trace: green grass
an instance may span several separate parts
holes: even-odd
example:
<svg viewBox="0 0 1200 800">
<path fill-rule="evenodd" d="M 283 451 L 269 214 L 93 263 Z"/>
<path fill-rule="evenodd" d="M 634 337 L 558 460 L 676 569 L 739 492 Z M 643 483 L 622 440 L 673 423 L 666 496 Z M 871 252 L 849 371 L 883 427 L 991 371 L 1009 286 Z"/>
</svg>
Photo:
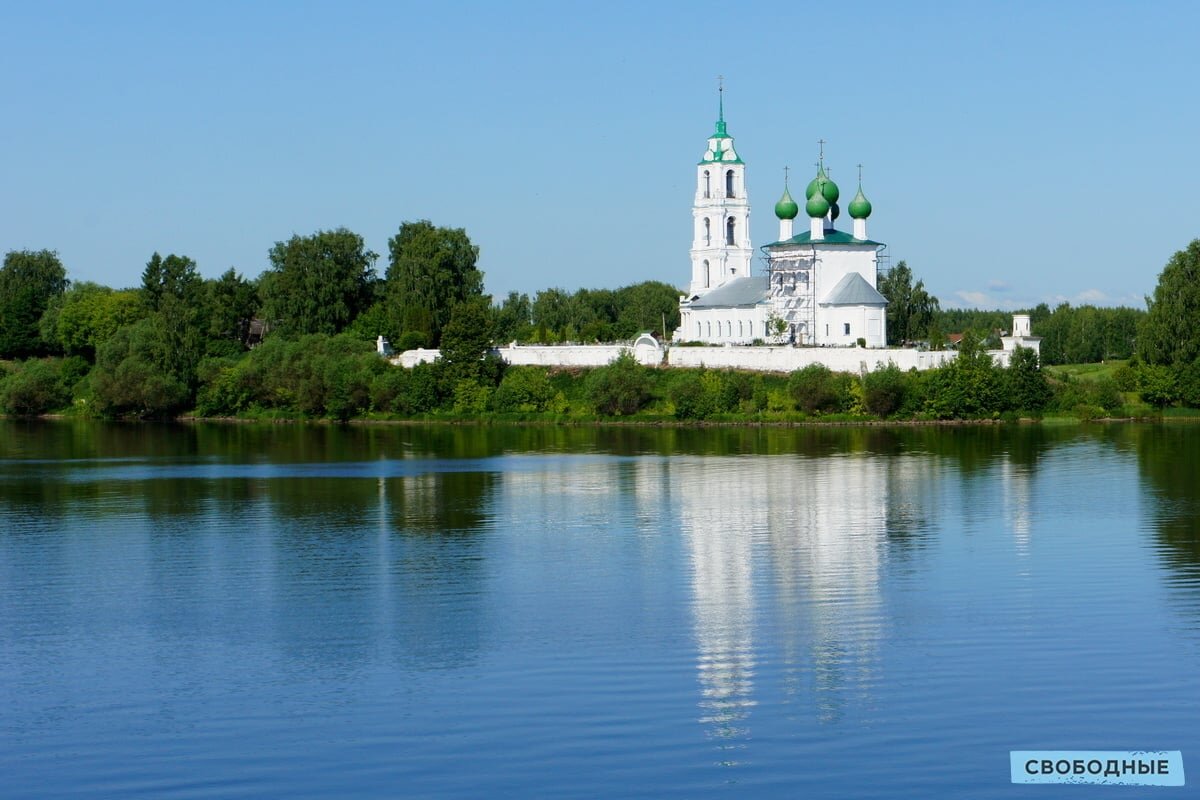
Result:
<svg viewBox="0 0 1200 800">
<path fill-rule="evenodd" d="M 1046 366 L 1045 370 L 1051 376 L 1060 378 L 1065 377 L 1082 380 L 1098 380 L 1104 378 L 1112 379 L 1117 369 L 1128 362 L 1121 360 L 1112 360 L 1101 363 L 1092 363 Z"/>
</svg>

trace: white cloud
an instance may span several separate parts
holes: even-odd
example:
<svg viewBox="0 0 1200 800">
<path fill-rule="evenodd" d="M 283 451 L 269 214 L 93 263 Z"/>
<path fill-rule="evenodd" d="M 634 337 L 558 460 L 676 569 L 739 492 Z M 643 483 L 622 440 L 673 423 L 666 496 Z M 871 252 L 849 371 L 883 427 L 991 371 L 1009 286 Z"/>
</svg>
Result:
<svg viewBox="0 0 1200 800">
<path fill-rule="evenodd" d="M 958 290 L 954 294 L 969 305 L 979 308 L 994 306 L 994 303 L 986 293 L 978 291 Z"/>
<path fill-rule="evenodd" d="M 1109 299 L 1107 295 L 1099 289 L 1089 288 L 1076 295 L 1075 304 L 1103 304 Z"/>
</svg>

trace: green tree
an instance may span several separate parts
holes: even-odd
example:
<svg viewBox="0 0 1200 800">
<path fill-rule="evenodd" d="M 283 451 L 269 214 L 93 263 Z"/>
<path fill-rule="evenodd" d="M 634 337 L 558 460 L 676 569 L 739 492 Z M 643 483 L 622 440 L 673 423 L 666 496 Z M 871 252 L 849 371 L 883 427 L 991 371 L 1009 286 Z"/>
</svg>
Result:
<svg viewBox="0 0 1200 800">
<path fill-rule="evenodd" d="M 256 286 L 239 274 L 232 267 L 216 279 L 205 282 L 208 325 L 207 335 L 210 339 L 235 341 L 244 347 L 249 339 L 250 323 L 261 306 Z"/>
<path fill-rule="evenodd" d="M 1006 404 L 1012 410 L 1039 411 L 1046 407 L 1052 396 L 1052 390 L 1039 366 L 1037 353 L 1030 348 L 1018 347 L 1013 353 L 1004 375 L 1003 387 Z"/>
<path fill-rule="evenodd" d="M 956 358 L 948 364 L 933 371 L 929 379 L 926 410 L 939 418 L 974 418 L 989 415 L 1000 410 L 1001 389 L 1000 374 L 988 352 L 983 349 L 981 341 L 974 331 L 968 330 L 960 343 Z"/>
<path fill-rule="evenodd" d="M 63 294 L 68 286 L 65 270 L 56 252 L 47 250 L 29 251 L 8 251 L 0 271 L 0 357 L 11 358 L 46 353 L 54 346 L 41 338 L 39 325 L 40 319 L 53 299 Z"/>
<path fill-rule="evenodd" d="M 921 339 L 927 336 L 930 324 L 939 309 L 939 300 L 925 290 L 922 279 L 913 284 L 913 273 L 903 259 L 890 271 L 880 273 L 877 278 L 878 291 L 888 300 L 887 313 L 887 329 L 889 341 L 899 343 Z"/>
<path fill-rule="evenodd" d="M 679 326 L 679 298 L 682 293 L 676 288 L 660 281 L 646 281 L 619 289 L 616 293 L 616 306 L 619 311 L 614 323 L 617 337 L 627 339 L 646 331 L 657 332 L 663 338 Z M 662 329 L 665 321 L 666 329 Z"/>
<path fill-rule="evenodd" d="M 494 323 L 491 306 L 486 298 L 477 297 L 454 307 L 450 319 L 443 332 L 440 355 L 450 373 L 456 378 L 482 379 L 486 373 L 495 374 L 494 366 L 486 358 L 492 346 Z"/>
<path fill-rule="evenodd" d="M 472 243 L 463 229 L 437 227 L 427 220 L 402 223 L 398 233 L 389 240 L 390 263 L 386 275 L 389 301 L 399 318 L 398 327 L 402 332 L 419 331 L 425 334 L 430 345 L 436 346 L 440 343 L 443 328 L 448 324 L 452 309 L 461 302 L 483 296 L 483 275 L 476 267 L 479 251 Z"/>
<path fill-rule="evenodd" d="M 54 343 L 68 354 L 77 354 L 94 361 L 97 349 L 121 327 L 132 323 L 148 315 L 140 290 L 130 289 L 118 291 L 92 282 L 74 283 L 63 295 L 52 300 L 43 315 L 39 324 L 43 340 Z"/>
<path fill-rule="evenodd" d="M 188 257 L 171 254 L 164 258 L 155 251 L 143 272 L 142 292 L 145 304 L 153 313 L 155 335 L 159 341 L 158 362 L 164 370 L 191 390 L 195 388 L 198 365 L 205 352 L 205 336 L 208 325 L 205 286 L 194 261 Z"/>
<path fill-rule="evenodd" d="M 1141 325 L 1138 341 L 1140 358 L 1148 364 L 1181 366 L 1191 364 L 1200 354 L 1200 326 L 1196 325 L 1200 317 L 1200 239 L 1192 241 L 1185 249 L 1174 254 L 1160 275 L 1152 298 L 1147 297 L 1148 313 Z"/>
<path fill-rule="evenodd" d="M 277 242 L 269 253 L 271 266 L 261 277 L 259 287 L 264 315 L 272 326 L 289 335 L 316 333 L 339 334 L 372 302 L 376 276 L 373 267 L 378 255 L 366 249 L 362 237 L 344 228 L 331 231 L 321 231 L 306 237 L 295 235 L 286 242 Z"/>
<path fill-rule="evenodd" d="M 532 320 L 532 302 L 527 294 L 511 291 L 496 311 L 496 337 L 497 341 L 506 343 L 514 340 L 521 341 L 528 341 L 533 331 Z"/>
</svg>

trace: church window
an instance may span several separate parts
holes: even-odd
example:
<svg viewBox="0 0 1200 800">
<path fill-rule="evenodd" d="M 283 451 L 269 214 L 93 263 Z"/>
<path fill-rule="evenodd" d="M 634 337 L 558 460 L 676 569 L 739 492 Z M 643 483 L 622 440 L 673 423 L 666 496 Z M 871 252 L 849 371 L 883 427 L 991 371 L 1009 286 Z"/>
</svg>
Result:
<svg viewBox="0 0 1200 800">
<path fill-rule="evenodd" d="M 705 246 L 711 246 L 711 223 L 709 219 L 705 217 L 704 222 L 704 234 Z"/>
<path fill-rule="evenodd" d="M 702 325 L 698 320 L 696 323 L 696 335 L 698 338 L 702 336 Z"/>
<path fill-rule="evenodd" d="M 726 183 L 726 197 L 731 198 L 735 197 L 734 188 L 734 174 L 733 170 L 728 170 L 725 175 Z"/>
<path fill-rule="evenodd" d="M 729 217 L 726 226 L 726 244 L 732 247 L 735 243 L 735 217 Z"/>
<path fill-rule="evenodd" d="M 706 325 L 708 339 L 712 337 L 712 329 L 711 322 L 707 322 Z"/>
<path fill-rule="evenodd" d="M 851 331 L 850 328 L 850 323 L 844 323 L 844 333 L 845 335 L 849 335 Z"/>
<path fill-rule="evenodd" d="M 711 280 L 710 269 L 710 264 L 708 260 L 704 260 L 703 264 L 704 274 L 704 287 L 709 289 Z"/>
<path fill-rule="evenodd" d="M 742 337 L 744 336 L 743 331 L 743 323 L 740 319 L 739 322 L 739 331 L 738 335 L 740 339 Z"/>
<path fill-rule="evenodd" d="M 710 198 L 711 196 L 710 180 L 711 176 L 709 171 L 705 170 L 703 174 L 703 198 Z"/>
</svg>

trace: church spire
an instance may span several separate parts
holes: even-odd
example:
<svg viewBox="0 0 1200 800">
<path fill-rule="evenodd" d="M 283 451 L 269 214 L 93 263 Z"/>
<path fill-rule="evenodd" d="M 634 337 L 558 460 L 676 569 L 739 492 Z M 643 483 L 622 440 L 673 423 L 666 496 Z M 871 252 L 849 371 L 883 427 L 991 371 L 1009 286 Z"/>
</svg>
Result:
<svg viewBox="0 0 1200 800">
<path fill-rule="evenodd" d="M 723 114 L 723 76 L 718 75 L 719 109 L 719 113 L 715 132 L 716 136 L 723 137 L 727 135 L 726 125 Z"/>
</svg>

